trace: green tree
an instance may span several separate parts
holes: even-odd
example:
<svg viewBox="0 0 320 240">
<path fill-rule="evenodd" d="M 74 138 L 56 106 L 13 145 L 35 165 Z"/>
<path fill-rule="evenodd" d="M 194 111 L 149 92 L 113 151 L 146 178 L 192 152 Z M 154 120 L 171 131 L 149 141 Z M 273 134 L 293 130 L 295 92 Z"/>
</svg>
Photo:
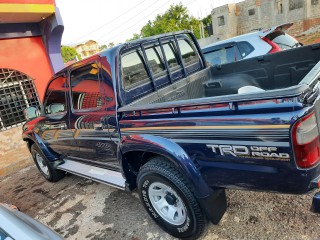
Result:
<svg viewBox="0 0 320 240">
<path fill-rule="evenodd" d="M 65 63 L 70 61 L 76 59 L 77 56 L 78 60 L 82 59 L 81 58 L 81 56 L 76 52 L 75 48 L 67 46 L 62 46 L 61 49 L 61 53 L 64 64 Z"/>
<path fill-rule="evenodd" d="M 200 31 L 199 27 L 200 23 L 200 20 L 198 20 L 194 17 L 189 15 L 187 8 L 182 5 L 182 3 L 175 5 L 171 5 L 169 9 L 165 13 L 161 15 L 157 15 L 154 21 L 149 21 L 141 30 L 141 36 L 146 37 L 164 33 L 182 30 L 189 30 L 193 29 L 195 35 L 198 39 L 200 36 Z"/>
<path fill-rule="evenodd" d="M 99 51 L 102 51 L 108 48 L 106 45 L 103 45 L 99 46 Z"/>
<path fill-rule="evenodd" d="M 208 28 L 212 23 L 212 17 L 210 13 L 209 15 L 201 20 L 202 21 L 204 25 L 205 35 L 207 38 L 209 35 Z"/>
<path fill-rule="evenodd" d="M 110 42 L 108 45 L 108 48 L 111 48 L 115 46 L 115 43 L 114 42 Z"/>
<path fill-rule="evenodd" d="M 141 37 L 140 34 L 134 33 L 132 38 L 131 39 L 127 39 L 126 42 L 132 41 L 140 38 Z"/>
</svg>

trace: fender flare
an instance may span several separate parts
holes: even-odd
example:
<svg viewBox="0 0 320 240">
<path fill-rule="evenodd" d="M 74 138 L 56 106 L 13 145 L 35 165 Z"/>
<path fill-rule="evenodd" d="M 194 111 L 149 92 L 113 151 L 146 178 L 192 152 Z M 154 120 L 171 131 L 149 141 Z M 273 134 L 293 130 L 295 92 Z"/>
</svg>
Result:
<svg viewBox="0 0 320 240">
<path fill-rule="evenodd" d="M 146 134 L 134 135 L 126 136 L 122 138 L 119 144 L 118 151 L 118 158 L 122 167 L 124 163 L 121 155 L 133 151 L 142 151 L 155 153 L 163 156 L 173 163 L 181 173 L 185 176 L 189 183 L 193 185 L 194 191 L 197 198 L 203 198 L 211 195 L 213 191 L 204 180 L 200 172 L 197 168 L 192 160 L 184 150 L 176 143 L 168 139 L 161 137 Z"/>
<path fill-rule="evenodd" d="M 59 159 L 58 158 L 58 157 L 52 153 L 49 149 L 44 143 L 38 134 L 34 132 L 31 132 L 27 134 L 23 134 L 23 140 L 26 141 L 30 140 L 34 142 L 41 150 L 42 152 L 47 158 L 50 162 L 52 162 Z"/>
</svg>

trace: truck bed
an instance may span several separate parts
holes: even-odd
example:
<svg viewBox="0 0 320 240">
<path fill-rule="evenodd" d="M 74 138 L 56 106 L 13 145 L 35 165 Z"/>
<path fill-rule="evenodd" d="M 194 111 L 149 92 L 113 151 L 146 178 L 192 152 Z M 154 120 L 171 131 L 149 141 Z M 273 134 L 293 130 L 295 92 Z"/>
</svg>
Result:
<svg viewBox="0 0 320 240">
<path fill-rule="evenodd" d="M 248 99 L 264 99 L 268 98 L 299 95 L 308 88 L 308 84 L 315 80 L 315 76 L 311 77 L 305 78 L 310 71 L 320 60 L 320 44 L 316 44 L 272 54 L 270 54 L 223 65 L 216 65 L 205 69 L 158 90 L 126 106 L 121 110 L 132 109 L 147 109 L 160 107 L 165 107 L 169 105 L 182 106 L 182 105 L 199 104 L 202 102 L 211 102 L 236 101 Z M 244 94 L 238 94 L 238 89 L 246 86 L 252 86 L 260 88 L 263 92 L 255 92 Z M 159 105 L 155 103 L 168 103 Z M 192 99 L 192 102 L 186 101 Z"/>
<path fill-rule="evenodd" d="M 123 113 L 119 123 L 122 137 L 126 138 L 132 136 L 137 139 L 141 137 L 167 139 L 183 148 L 187 155 L 191 157 L 205 180 L 212 187 L 235 188 L 293 193 L 302 193 L 310 190 L 310 182 L 320 174 L 320 167 L 314 167 L 306 172 L 296 167 L 292 148 L 291 129 L 296 120 L 301 117 L 307 112 L 319 108 L 319 99 L 316 85 L 319 81 L 320 71 L 320 44 L 308 46 L 234 63 L 218 66 L 209 67 L 175 83 L 119 109 L 117 111 Z M 217 154 L 216 147 L 252 149 L 275 149 L 275 158 L 226 155 Z M 251 85 L 265 88 L 262 92 L 239 94 L 234 86 L 241 87 L 256 83 L 260 85 Z M 207 84 L 219 80 L 221 88 L 217 88 L 218 84 Z M 187 94 L 183 95 L 179 94 L 182 90 Z M 282 154 L 287 158 L 278 158 Z"/>
</svg>

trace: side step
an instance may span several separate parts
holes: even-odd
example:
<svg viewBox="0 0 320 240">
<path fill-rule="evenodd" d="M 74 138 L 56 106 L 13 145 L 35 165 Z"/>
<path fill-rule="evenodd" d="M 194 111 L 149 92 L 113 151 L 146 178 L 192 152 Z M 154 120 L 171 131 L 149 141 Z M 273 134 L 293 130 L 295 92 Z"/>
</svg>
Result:
<svg viewBox="0 0 320 240">
<path fill-rule="evenodd" d="M 57 169 L 61 170 L 86 178 L 105 184 L 124 190 L 125 188 L 125 184 L 126 180 L 125 180 L 120 172 L 104 169 L 97 167 L 85 164 L 71 160 L 68 160 L 64 159 L 64 163 L 60 165 L 57 166 Z"/>
</svg>

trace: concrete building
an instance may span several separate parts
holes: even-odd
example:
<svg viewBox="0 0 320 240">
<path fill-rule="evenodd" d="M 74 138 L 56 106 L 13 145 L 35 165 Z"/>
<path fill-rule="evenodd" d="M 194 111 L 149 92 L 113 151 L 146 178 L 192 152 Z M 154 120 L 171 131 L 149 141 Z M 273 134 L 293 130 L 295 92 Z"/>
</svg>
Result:
<svg viewBox="0 0 320 240">
<path fill-rule="evenodd" d="M 75 46 L 76 51 L 79 53 L 82 58 L 85 58 L 90 56 L 94 54 L 99 52 L 99 46 L 97 42 L 92 40 L 90 40 L 84 43 L 80 44 L 79 44 Z"/>
<path fill-rule="evenodd" d="M 10 174 L 17 170 L 31 163 L 30 155 L 25 143 L 21 140 L 21 126 L 26 120 L 23 113 L 24 109 L 30 106 L 39 106 L 43 98 L 46 86 L 52 75 L 63 67 L 63 63 L 60 51 L 61 39 L 64 28 L 60 14 L 54 0 L 0 0 L 0 177 Z"/>
<path fill-rule="evenodd" d="M 60 51 L 60 43 L 64 27 L 57 7 L 54 0 L 0 0 L 0 131 L 20 124 L 25 121 L 22 111 L 26 107 L 38 105 L 42 100 L 47 83 L 53 74 L 63 68 L 63 63 Z"/>
<path fill-rule="evenodd" d="M 297 36 L 303 32 L 316 25 L 320 25 L 320 0 L 247 0 L 234 4 L 229 4 L 213 9 L 211 13 L 213 26 L 213 35 L 210 39 L 214 42 L 250 32 L 251 31 L 261 28 L 265 28 L 289 22 L 293 22 L 295 24 L 289 29 L 288 33 L 294 36 Z"/>
</svg>

